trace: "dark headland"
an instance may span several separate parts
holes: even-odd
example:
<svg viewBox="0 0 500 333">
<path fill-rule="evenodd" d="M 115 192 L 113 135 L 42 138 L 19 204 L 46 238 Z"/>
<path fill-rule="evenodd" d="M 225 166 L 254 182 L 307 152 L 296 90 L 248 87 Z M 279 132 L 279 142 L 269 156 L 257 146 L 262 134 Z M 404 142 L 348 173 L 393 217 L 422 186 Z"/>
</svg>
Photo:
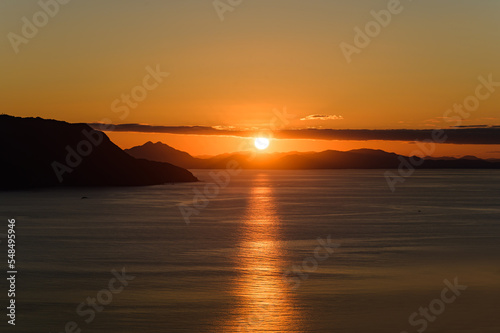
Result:
<svg viewBox="0 0 500 333">
<path fill-rule="evenodd" d="M 0 189 L 16 189 L 40 187 L 67 186 L 140 186 L 179 182 L 194 182 L 198 179 L 187 170 L 165 162 L 157 162 L 134 158 L 115 145 L 103 132 L 95 130 L 83 123 L 75 124 L 60 121 L 37 118 L 24 118 L 5 115 L 0 115 Z"/>
</svg>

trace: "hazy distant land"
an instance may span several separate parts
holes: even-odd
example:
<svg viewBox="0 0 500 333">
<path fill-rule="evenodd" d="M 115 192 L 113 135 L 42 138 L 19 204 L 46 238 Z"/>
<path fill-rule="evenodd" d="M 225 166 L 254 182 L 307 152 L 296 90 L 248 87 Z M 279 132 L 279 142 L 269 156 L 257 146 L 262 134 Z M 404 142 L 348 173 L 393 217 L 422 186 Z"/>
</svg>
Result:
<svg viewBox="0 0 500 333">
<path fill-rule="evenodd" d="M 148 142 L 143 145 L 124 150 L 134 157 L 154 161 L 171 163 L 189 169 L 221 169 L 226 168 L 227 163 L 232 160 L 237 161 L 240 167 L 250 169 L 396 169 L 405 161 L 412 164 L 409 157 L 387 152 L 381 150 L 363 149 L 353 150 L 346 152 L 330 150 L 319 152 L 290 152 L 284 153 L 242 152 L 225 154 L 204 158 L 198 158 L 160 142 L 154 143 Z M 461 158 L 444 157 L 440 158 L 427 157 L 415 168 L 430 169 L 500 169 L 500 160 L 485 160 L 470 156 Z"/>
</svg>

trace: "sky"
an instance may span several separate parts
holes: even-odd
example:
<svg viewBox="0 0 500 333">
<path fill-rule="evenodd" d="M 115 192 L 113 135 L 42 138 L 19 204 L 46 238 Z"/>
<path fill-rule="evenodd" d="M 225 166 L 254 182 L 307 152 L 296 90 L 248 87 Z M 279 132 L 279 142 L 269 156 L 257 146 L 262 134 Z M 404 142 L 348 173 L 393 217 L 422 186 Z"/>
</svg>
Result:
<svg viewBox="0 0 500 333">
<path fill-rule="evenodd" d="M 496 0 L 389 1 L 367 0 L 186 0 L 178 1 L 84 0 L 40 0 L 1 0 L 0 5 L 0 31 L 3 36 L 0 51 L 0 112 L 22 117 L 37 116 L 73 122 L 153 125 L 158 126 L 212 126 L 219 129 L 252 130 L 321 128 L 326 129 L 439 129 L 453 126 L 500 125 L 500 87 L 485 87 L 483 82 L 500 82 L 500 2 Z M 196 155 L 236 151 L 243 138 L 224 135 L 203 135 L 127 132 L 106 132 L 113 141 L 125 148 L 151 141 L 161 141 Z M 274 139 L 269 151 L 377 148 L 406 154 L 414 148 L 414 143 L 389 141 L 343 141 L 310 139 Z M 469 145 L 441 144 L 435 154 L 456 156 L 474 154 L 484 157 L 500 157 L 500 145 Z M 454 105 L 474 101 L 480 84 L 480 100 L 472 112 L 453 112 Z M 285 121 L 273 122 L 278 109 L 292 115 Z M 51 15 L 40 13 L 43 6 Z"/>
</svg>

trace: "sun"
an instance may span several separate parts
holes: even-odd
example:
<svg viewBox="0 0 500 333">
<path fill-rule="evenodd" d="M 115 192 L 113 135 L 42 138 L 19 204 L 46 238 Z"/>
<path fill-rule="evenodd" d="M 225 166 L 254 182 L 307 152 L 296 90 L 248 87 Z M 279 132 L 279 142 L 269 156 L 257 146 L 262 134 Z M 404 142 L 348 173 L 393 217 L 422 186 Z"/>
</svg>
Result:
<svg viewBox="0 0 500 333">
<path fill-rule="evenodd" d="M 268 148 L 268 147 L 270 143 L 269 139 L 260 137 L 258 138 L 256 138 L 254 142 L 256 148 L 260 150 L 264 150 L 264 149 Z"/>
</svg>

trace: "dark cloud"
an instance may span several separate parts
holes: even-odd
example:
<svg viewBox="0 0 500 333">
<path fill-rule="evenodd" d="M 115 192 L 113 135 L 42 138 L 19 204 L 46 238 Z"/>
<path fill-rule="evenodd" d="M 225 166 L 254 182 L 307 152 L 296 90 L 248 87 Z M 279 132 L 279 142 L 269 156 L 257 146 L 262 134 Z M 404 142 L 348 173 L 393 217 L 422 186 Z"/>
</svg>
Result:
<svg viewBox="0 0 500 333">
<path fill-rule="evenodd" d="M 454 126 L 454 128 L 486 128 L 491 127 L 493 126 L 487 125 L 461 125 L 459 126 Z"/>
<path fill-rule="evenodd" d="M 392 141 L 405 141 L 410 142 L 417 141 L 432 140 L 434 130 L 430 129 L 420 130 L 406 129 L 384 130 L 352 129 L 290 129 L 273 131 L 272 136 L 276 138 L 285 139 L 305 139 L 328 140 L 344 140 L 367 141 L 371 140 Z M 127 132 L 163 133 L 176 134 L 207 135 L 233 136 L 240 137 L 252 137 L 258 134 L 260 131 L 242 131 L 201 126 L 157 126 L 138 124 L 121 124 L 115 126 L 114 131 Z M 500 126 L 493 126 L 491 127 L 471 128 L 467 127 L 463 128 L 454 128 L 442 130 L 448 139 L 443 143 L 456 144 L 500 144 Z M 92 122 L 91 126 L 99 130 L 102 124 Z"/>
</svg>

